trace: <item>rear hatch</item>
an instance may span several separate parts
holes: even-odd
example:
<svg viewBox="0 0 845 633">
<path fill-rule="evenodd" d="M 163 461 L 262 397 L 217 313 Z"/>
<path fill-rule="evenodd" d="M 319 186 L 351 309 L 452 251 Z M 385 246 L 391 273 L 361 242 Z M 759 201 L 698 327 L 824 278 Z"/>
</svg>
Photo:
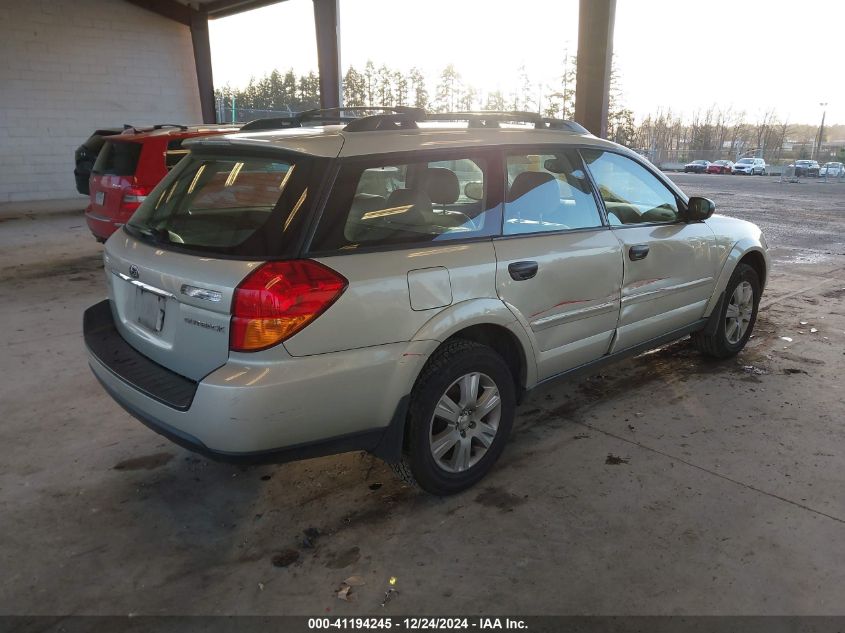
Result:
<svg viewBox="0 0 845 633">
<path fill-rule="evenodd" d="M 127 220 L 143 200 L 139 196 L 131 197 L 136 183 L 136 173 L 143 146 L 140 142 L 108 140 L 104 144 L 93 167 L 90 182 L 90 211 L 97 215 L 109 218 L 122 223 Z M 128 195 L 130 196 L 128 200 L 123 199 Z"/>
<path fill-rule="evenodd" d="M 323 176 L 327 159 L 280 153 L 265 157 L 191 152 L 153 191 L 123 229 L 107 241 L 105 258 L 112 310 L 118 330 L 130 345 L 162 366 L 197 381 L 226 362 L 229 352 L 230 320 L 234 290 L 245 277 L 267 259 L 287 259 L 296 255 Z"/>
</svg>

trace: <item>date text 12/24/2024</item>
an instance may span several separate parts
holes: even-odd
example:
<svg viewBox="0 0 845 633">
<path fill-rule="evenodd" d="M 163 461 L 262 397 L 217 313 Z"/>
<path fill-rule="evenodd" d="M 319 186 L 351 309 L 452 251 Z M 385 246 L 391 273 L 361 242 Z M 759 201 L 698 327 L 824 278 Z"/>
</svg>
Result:
<svg viewBox="0 0 845 633">
<path fill-rule="evenodd" d="M 467 618 L 410 617 L 400 618 L 380 617 L 368 618 L 308 618 L 308 630 L 365 630 L 370 629 L 395 630 L 527 630 L 527 624 L 521 619 L 489 617 Z"/>
</svg>

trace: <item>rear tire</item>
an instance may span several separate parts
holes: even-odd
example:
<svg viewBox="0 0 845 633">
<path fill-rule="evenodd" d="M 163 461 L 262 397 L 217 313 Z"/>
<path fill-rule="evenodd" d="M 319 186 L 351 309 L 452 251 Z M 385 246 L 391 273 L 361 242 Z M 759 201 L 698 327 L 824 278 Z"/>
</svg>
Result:
<svg viewBox="0 0 845 633">
<path fill-rule="evenodd" d="M 726 288 L 723 300 L 710 319 L 716 319 L 701 331 L 691 334 L 692 341 L 702 354 L 716 358 L 725 359 L 733 356 L 743 349 L 752 333 L 757 316 L 761 292 L 760 280 L 755 270 L 750 266 L 740 263 L 736 268 Z"/>
<path fill-rule="evenodd" d="M 464 339 L 454 339 L 443 344 L 434 354 L 423 369 L 412 391 L 406 423 L 406 448 L 401 461 L 393 466 L 394 472 L 402 479 L 438 496 L 455 494 L 472 486 L 484 477 L 501 455 L 513 424 L 516 402 L 514 381 L 508 365 L 495 351 L 484 345 Z"/>
</svg>

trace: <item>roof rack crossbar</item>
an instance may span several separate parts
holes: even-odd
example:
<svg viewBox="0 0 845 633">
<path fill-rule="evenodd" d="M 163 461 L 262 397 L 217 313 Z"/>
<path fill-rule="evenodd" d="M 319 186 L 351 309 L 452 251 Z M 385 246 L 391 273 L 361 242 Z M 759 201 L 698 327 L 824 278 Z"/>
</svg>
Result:
<svg viewBox="0 0 845 633">
<path fill-rule="evenodd" d="M 349 122 L 343 130 L 351 132 L 374 131 L 402 129 L 416 129 L 418 117 L 410 113 L 402 112 L 395 113 L 375 115 L 363 117 Z"/>
<path fill-rule="evenodd" d="M 480 111 L 445 112 L 427 114 L 426 120 L 435 121 L 467 121 L 470 128 L 489 127 L 500 127 L 500 123 L 516 123 L 520 122 L 533 123 L 538 127 L 542 117 L 536 113 L 520 111 L 490 111 L 482 110 Z"/>
</svg>

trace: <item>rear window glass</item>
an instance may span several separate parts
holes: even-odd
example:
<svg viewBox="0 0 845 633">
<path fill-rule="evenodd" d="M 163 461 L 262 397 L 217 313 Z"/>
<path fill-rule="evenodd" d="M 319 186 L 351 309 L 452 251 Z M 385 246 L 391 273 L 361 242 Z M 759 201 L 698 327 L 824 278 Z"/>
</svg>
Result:
<svg viewBox="0 0 845 633">
<path fill-rule="evenodd" d="M 142 147 L 140 143 L 128 141 L 119 142 L 111 141 L 106 141 L 98 155 L 92 171 L 97 174 L 123 176 L 131 176 L 135 175 Z"/>
<path fill-rule="evenodd" d="M 155 242 L 223 254 L 263 257 L 282 256 L 291 245 L 291 236 L 300 226 L 316 195 L 315 186 L 310 182 L 314 166 L 314 159 L 207 157 L 192 154 L 160 183 L 126 225 L 130 231 Z"/>
<path fill-rule="evenodd" d="M 487 208 L 487 166 L 484 157 L 451 157 L 447 159 L 409 162 L 398 161 L 387 164 L 348 163 L 342 167 L 331 199 L 312 243 L 312 250 L 319 252 L 371 246 L 441 241 L 490 235 L 498 231 L 501 207 Z"/>
</svg>

